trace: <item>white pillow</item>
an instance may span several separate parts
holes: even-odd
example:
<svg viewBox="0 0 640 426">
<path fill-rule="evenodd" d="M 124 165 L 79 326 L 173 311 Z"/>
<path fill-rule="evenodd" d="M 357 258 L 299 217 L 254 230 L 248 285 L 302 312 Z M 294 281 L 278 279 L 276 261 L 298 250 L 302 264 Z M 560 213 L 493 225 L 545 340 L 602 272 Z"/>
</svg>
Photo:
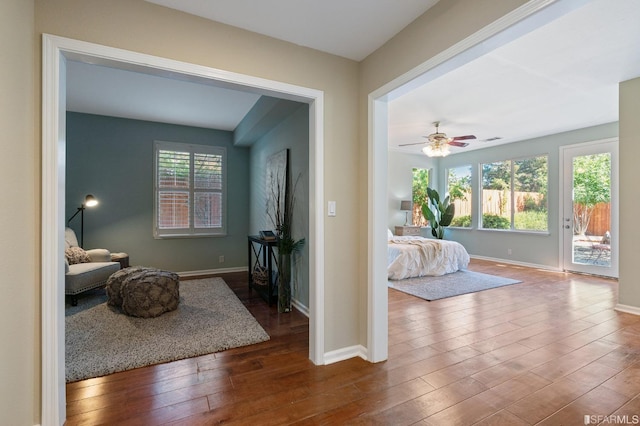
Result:
<svg viewBox="0 0 640 426">
<path fill-rule="evenodd" d="M 388 240 L 393 238 L 393 234 L 391 230 L 390 229 L 386 230 L 388 231 L 387 238 L 388 236 Z"/>
</svg>

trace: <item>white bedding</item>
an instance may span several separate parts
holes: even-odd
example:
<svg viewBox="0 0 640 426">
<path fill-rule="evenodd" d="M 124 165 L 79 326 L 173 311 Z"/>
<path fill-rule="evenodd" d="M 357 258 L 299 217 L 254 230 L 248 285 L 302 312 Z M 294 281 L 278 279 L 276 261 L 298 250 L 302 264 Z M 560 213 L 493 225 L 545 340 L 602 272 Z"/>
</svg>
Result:
<svg viewBox="0 0 640 426">
<path fill-rule="evenodd" d="M 394 236 L 388 239 L 388 279 L 395 280 L 421 276 L 438 276 L 458 271 L 467 267 L 470 259 L 466 249 L 458 242 L 446 240 L 430 239 L 414 236 Z"/>
</svg>

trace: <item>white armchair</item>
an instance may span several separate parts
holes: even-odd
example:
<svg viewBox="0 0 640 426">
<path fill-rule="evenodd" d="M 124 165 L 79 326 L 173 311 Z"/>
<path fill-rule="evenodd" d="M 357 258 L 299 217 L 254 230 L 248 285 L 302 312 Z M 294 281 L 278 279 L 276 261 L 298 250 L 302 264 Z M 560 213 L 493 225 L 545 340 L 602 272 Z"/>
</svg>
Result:
<svg viewBox="0 0 640 426">
<path fill-rule="evenodd" d="M 103 249 L 93 249 L 84 251 L 79 248 L 77 238 L 74 231 L 69 228 L 65 228 L 65 294 L 71 297 L 71 302 L 73 306 L 77 305 L 77 298 L 80 293 L 99 287 L 104 286 L 109 276 L 120 269 L 120 262 L 111 262 L 111 254 L 109 250 Z M 80 256 L 80 260 L 74 258 L 74 254 Z M 71 257 L 72 262 L 68 262 Z"/>
</svg>

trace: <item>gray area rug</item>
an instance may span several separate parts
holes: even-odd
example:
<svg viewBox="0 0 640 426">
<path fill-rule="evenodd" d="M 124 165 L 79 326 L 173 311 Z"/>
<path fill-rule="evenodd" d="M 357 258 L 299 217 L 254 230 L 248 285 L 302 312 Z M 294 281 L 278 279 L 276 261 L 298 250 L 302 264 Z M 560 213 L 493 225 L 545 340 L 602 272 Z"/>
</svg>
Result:
<svg viewBox="0 0 640 426">
<path fill-rule="evenodd" d="M 520 283 L 521 281 L 497 276 L 464 270 L 441 276 L 429 276 L 389 281 L 388 282 L 389 287 L 415 296 L 430 301 L 489 289 L 504 286 Z"/>
<path fill-rule="evenodd" d="M 269 340 L 269 336 L 221 278 L 180 281 L 180 303 L 178 309 L 155 318 L 140 318 L 130 317 L 107 305 L 104 290 L 96 291 L 88 297 L 80 297 L 78 306 L 66 308 L 66 382 L 72 382 L 154 364 L 162 363 L 206 354 Z"/>
</svg>

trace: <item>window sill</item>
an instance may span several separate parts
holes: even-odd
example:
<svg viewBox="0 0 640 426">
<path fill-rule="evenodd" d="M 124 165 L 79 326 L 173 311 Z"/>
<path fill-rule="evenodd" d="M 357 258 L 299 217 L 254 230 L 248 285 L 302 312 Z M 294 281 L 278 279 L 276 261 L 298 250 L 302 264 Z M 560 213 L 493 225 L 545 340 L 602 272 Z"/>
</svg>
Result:
<svg viewBox="0 0 640 426">
<path fill-rule="evenodd" d="M 179 239 L 202 238 L 208 238 L 227 237 L 227 233 L 213 233 L 211 234 L 172 234 L 154 235 L 154 239 L 158 240 L 169 239 Z"/>
<path fill-rule="evenodd" d="M 551 232 L 547 231 L 522 230 L 508 229 L 501 229 L 483 228 L 479 228 L 476 230 L 480 231 L 491 232 L 495 232 L 515 234 L 537 235 L 540 236 L 549 236 Z"/>
</svg>

